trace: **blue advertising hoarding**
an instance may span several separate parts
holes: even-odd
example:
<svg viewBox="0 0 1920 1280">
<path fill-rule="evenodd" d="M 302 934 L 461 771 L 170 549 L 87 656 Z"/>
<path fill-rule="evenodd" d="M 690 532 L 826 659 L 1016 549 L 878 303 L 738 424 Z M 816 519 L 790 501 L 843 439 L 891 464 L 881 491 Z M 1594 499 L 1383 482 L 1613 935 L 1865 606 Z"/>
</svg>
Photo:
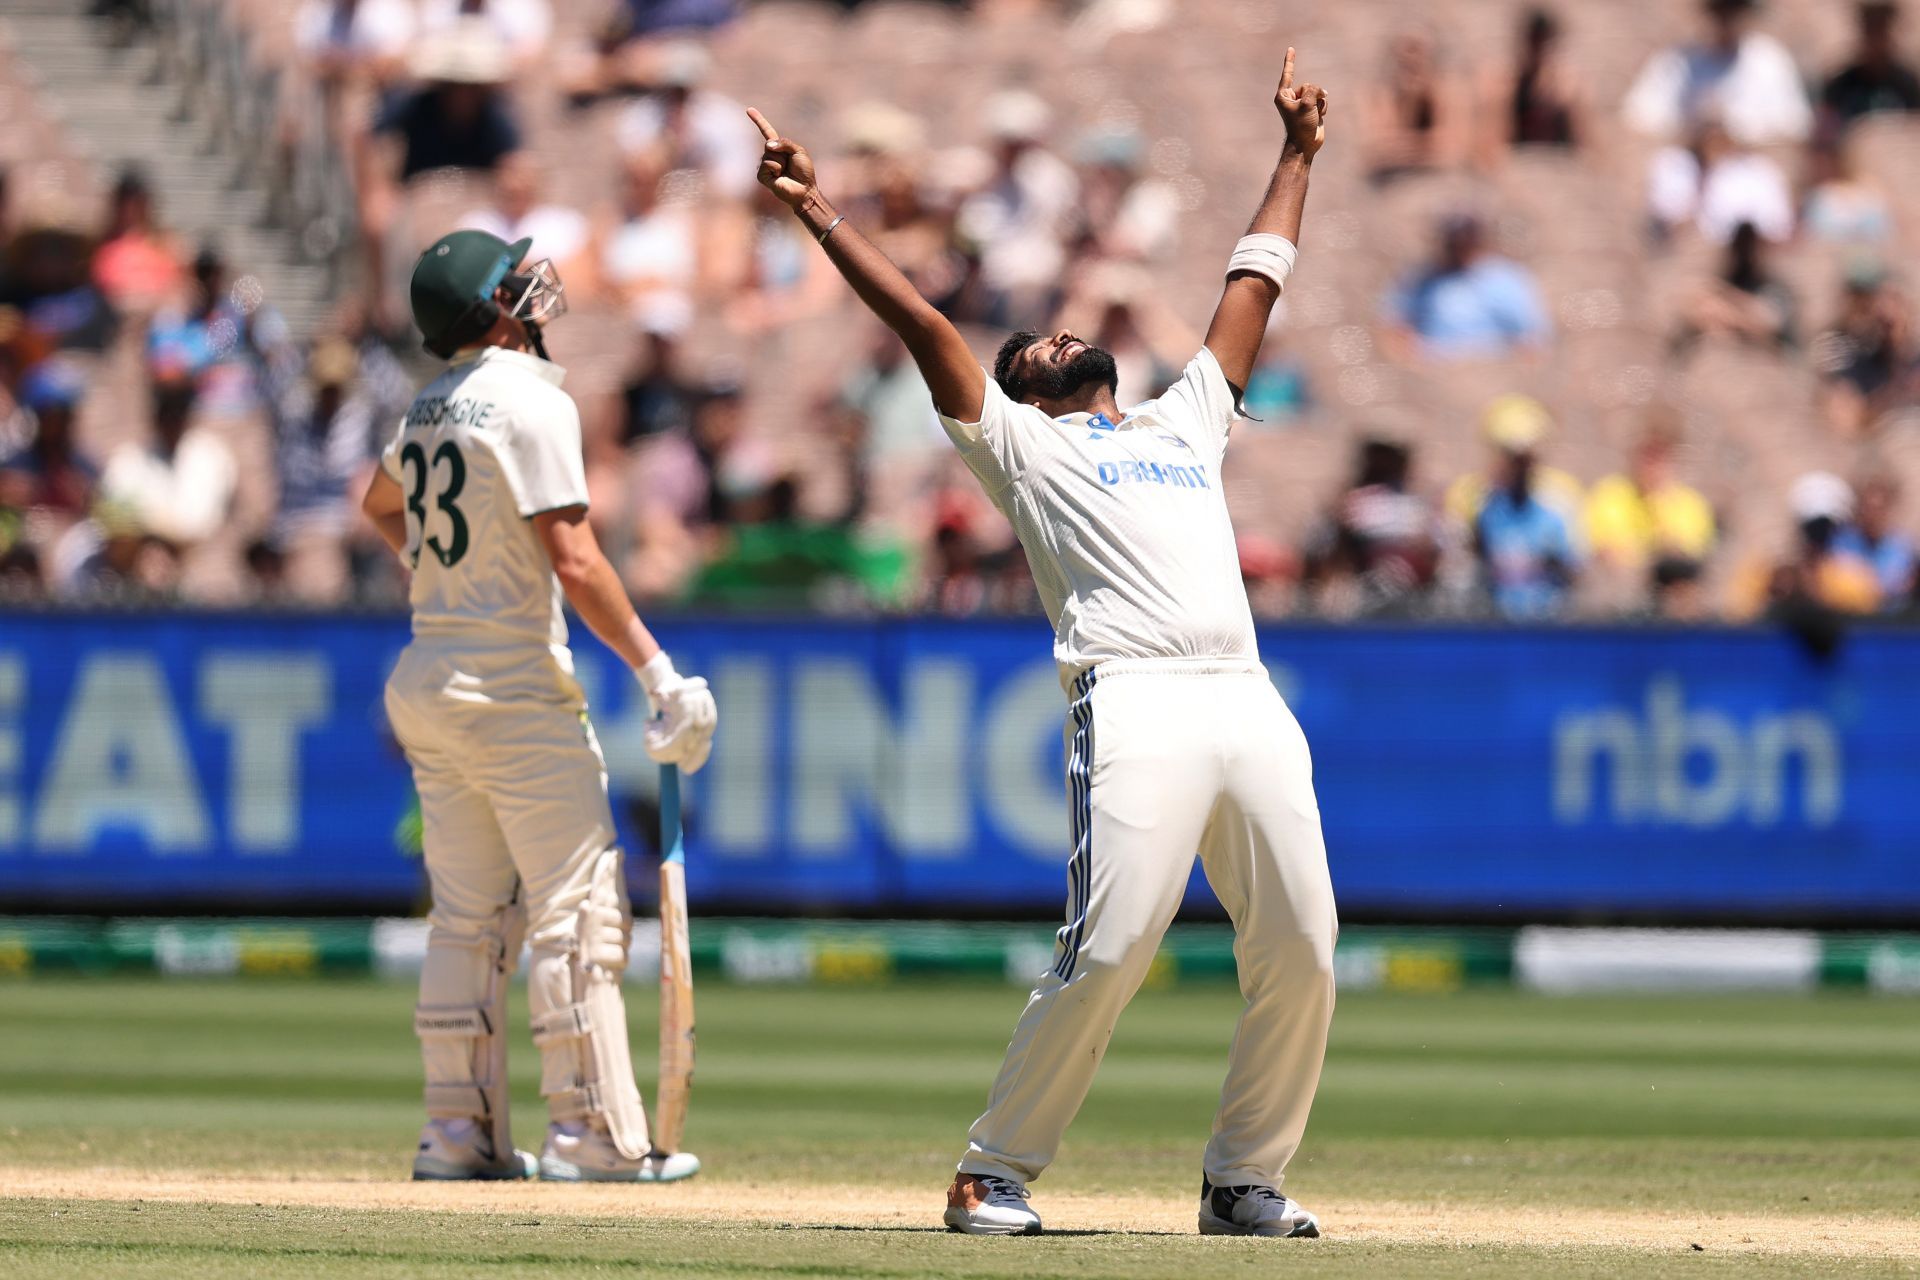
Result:
<svg viewBox="0 0 1920 1280">
<path fill-rule="evenodd" d="M 1805 918 L 1913 923 L 1920 912 L 1920 633 L 1867 630 L 1823 662 L 1780 633 L 1738 630 L 1345 628 L 1266 628 L 1262 653 L 1311 740 L 1336 889 L 1349 916 Z M 384 733 L 379 690 L 407 635 L 397 617 L 15 614 L 0 619 L 0 900 L 10 909 L 403 909 L 420 894 L 420 868 L 395 837 L 413 803 L 404 762 Z M 1064 900 L 1063 705 L 1044 628 L 1032 622 L 671 620 L 659 629 L 682 666 L 712 679 L 724 721 L 711 766 L 690 783 L 689 885 L 694 909 L 977 915 L 1050 914 Z M 645 701 L 609 654 L 582 638 L 579 657 L 630 845 L 656 781 L 638 741 Z M 1190 903 L 1213 905 L 1197 874 Z"/>
</svg>

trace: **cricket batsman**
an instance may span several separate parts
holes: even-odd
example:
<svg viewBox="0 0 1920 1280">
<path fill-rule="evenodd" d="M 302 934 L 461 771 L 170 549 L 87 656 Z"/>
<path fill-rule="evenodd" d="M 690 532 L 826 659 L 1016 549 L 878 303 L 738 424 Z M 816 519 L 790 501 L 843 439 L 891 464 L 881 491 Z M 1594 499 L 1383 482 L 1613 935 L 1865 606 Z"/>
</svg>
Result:
<svg viewBox="0 0 1920 1280">
<path fill-rule="evenodd" d="M 1026 1187 L 1048 1167 L 1089 1088 L 1120 1013 L 1140 984 L 1183 895 L 1196 851 L 1234 923 L 1243 1007 L 1204 1164 L 1198 1228 L 1209 1235 L 1315 1236 L 1318 1220 L 1280 1192 L 1285 1169 L 1300 1142 L 1319 1077 L 1334 1000 L 1332 972 L 1336 919 L 1306 740 L 1260 663 L 1219 469 L 1272 310 L 1293 267 L 1311 164 L 1324 139 L 1325 92 L 1293 81 L 1294 51 L 1289 48 L 1275 98 L 1286 138 L 1262 204 L 1228 262 L 1224 290 L 1201 349 L 1161 397 L 1125 409 L 1115 402 L 1115 358 L 1069 332 L 1012 334 L 987 374 L 954 328 L 821 192 L 808 152 L 750 111 L 765 138 L 758 179 L 793 209 L 864 303 L 902 338 L 926 381 L 949 438 L 1018 534 L 1055 631 L 1054 651 L 1069 704 L 1065 727 L 1070 843 L 1067 908 L 1054 963 L 1032 993 L 948 1195 L 945 1224 L 965 1234 L 1035 1234 L 1042 1228 Z"/>
<path fill-rule="evenodd" d="M 653 758 L 693 773 L 707 760 L 717 715 L 705 680 L 681 676 L 636 613 L 589 526 L 579 415 L 543 345 L 542 327 L 565 312 L 563 287 L 550 261 L 522 265 L 529 245 L 465 229 L 443 237 L 422 254 L 411 279 L 411 314 L 445 370 L 421 390 L 385 452 L 362 505 L 385 539 L 411 566 L 412 637 L 386 686 L 386 712 L 412 767 L 424 817 L 424 855 L 434 902 L 414 1028 L 421 1041 L 427 1118 L 412 1169 L 415 1180 L 510 1180 L 533 1175 L 535 1158 L 511 1146 L 504 1000 L 524 939 L 532 945 L 528 999 L 551 1124 L 536 1168 L 542 1178 L 565 1181 L 672 1181 L 699 1171 L 697 1156 L 654 1151 L 630 1058 L 622 988 L 633 920 L 606 787 L 607 774 L 569 651 L 562 596 L 638 678 L 655 713 L 644 739 Z"/>
</svg>

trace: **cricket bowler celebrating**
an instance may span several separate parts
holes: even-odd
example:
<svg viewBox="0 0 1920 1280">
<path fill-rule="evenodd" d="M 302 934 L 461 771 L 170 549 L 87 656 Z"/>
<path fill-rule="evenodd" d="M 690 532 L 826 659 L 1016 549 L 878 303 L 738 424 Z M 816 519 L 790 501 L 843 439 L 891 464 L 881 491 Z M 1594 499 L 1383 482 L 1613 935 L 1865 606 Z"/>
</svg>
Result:
<svg viewBox="0 0 1920 1280">
<path fill-rule="evenodd" d="M 1294 258 L 1311 163 L 1324 138 L 1325 93 L 1294 81 L 1290 48 L 1275 100 L 1287 138 L 1260 209 L 1228 262 L 1223 296 L 1199 352 L 1163 396 L 1124 410 L 1115 402 L 1115 359 L 1069 332 L 1013 334 L 1000 349 L 989 378 L 959 333 L 821 193 L 809 154 L 751 111 L 766 140 L 758 176 L 807 226 L 857 294 L 905 343 L 926 380 L 949 437 L 1019 536 L 1055 631 L 1054 651 L 1070 701 L 1066 729 L 1070 837 L 1067 908 L 1054 963 L 1031 996 L 948 1195 L 947 1226 L 974 1234 L 1034 1234 L 1042 1227 L 1025 1188 L 1047 1168 L 1088 1090 L 1120 1013 L 1138 987 L 1183 895 L 1196 850 L 1234 928 L 1244 1005 L 1205 1162 L 1198 1225 L 1204 1234 L 1317 1236 L 1317 1219 L 1279 1192 L 1285 1167 L 1299 1145 L 1317 1084 L 1333 1005 L 1334 907 L 1305 738 L 1257 658 L 1255 635 L 1218 470 L 1240 399 Z"/>
<path fill-rule="evenodd" d="M 656 714 L 644 734 L 650 755 L 692 773 L 707 760 L 717 717 L 705 680 L 681 676 L 636 614 L 586 520 L 588 500 L 577 406 L 560 388 L 565 370 L 547 360 L 541 327 L 565 311 L 564 291 L 550 261 L 521 266 L 529 246 L 467 229 L 441 238 L 421 256 L 411 279 L 411 311 L 430 351 L 450 364 L 418 394 L 384 456 L 362 505 L 389 544 L 411 564 L 412 637 L 386 687 L 387 714 L 412 767 L 424 819 L 424 851 L 434 905 L 414 1027 L 421 1040 L 427 1117 L 412 1170 L 415 1180 L 511 1179 L 532 1176 L 534 1157 L 511 1146 L 504 1030 L 506 989 L 525 938 L 532 944 L 528 999 L 551 1122 L 537 1171 L 560 1181 L 670 1181 L 698 1172 L 697 1156 L 654 1151 L 632 1067 L 621 987 L 633 923 L 599 749 L 569 651 L 562 596 L 635 673 Z"/>
</svg>

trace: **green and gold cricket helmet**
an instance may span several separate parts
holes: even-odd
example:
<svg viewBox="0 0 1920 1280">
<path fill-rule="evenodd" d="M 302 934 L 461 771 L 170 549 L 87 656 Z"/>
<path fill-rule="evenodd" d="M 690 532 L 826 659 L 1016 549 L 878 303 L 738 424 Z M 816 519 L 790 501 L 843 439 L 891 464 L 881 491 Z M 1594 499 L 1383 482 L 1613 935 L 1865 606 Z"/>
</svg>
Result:
<svg viewBox="0 0 1920 1280">
<path fill-rule="evenodd" d="M 565 289 L 550 259 L 522 265 L 533 241 L 524 238 L 512 244 L 480 230 L 458 230 L 440 238 L 419 257 L 410 282 L 410 310 L 430 352 L 445 358 L 487 334 L 503 311 L 533 326 L 544 325 L 566 312 Z M 506 298 L 498 296 L 504 286 Z"/>
</svg>

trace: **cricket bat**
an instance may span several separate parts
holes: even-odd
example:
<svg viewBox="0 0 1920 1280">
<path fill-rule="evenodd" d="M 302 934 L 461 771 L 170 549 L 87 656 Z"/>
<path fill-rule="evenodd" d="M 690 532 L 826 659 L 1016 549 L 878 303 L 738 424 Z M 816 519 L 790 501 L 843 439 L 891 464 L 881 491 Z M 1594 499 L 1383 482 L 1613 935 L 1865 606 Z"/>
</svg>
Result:
<svg viewBox="0 0 1920 1280">
<path fill-rule="evenodd" d="M 689 1104 L 695 1054 L 695 1030 L 685 882 L 685 857 L 681 810 L 680 775 L 677 766 L 662 766 L 660 801 L 662 859 L 659 884 L 660 936 L 660 1044 L 654 1144 L 657 1151 L 671 1154 L 680 1150 Z"/>
</svg>

